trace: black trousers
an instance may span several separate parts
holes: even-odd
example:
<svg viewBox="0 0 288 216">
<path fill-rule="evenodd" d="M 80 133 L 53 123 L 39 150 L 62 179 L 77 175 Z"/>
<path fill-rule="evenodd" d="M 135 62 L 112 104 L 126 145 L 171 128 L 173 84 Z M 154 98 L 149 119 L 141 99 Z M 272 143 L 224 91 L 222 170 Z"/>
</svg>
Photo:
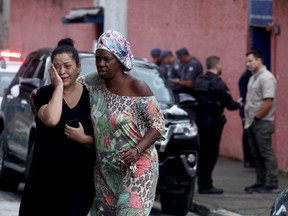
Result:
<svg viewBox="0 0 288 216">
<path fill-rule="evenodd" d="M 250 165 L 254 165 L 254 159 L 251 152 L 249 142 L 249 138 L 247 129 L 244 129 L 244 124 L 245 124 L 243 120 L 242 125 L 243 129 L 242 140 L 243 153 L 244 159 L 244 163 L 250 163 Z"/>
<path fill-rule="evenodd" d="M 200 141 L 200 145 L 198 163 L 198 168 L 197 173 L 198 177 L 197 181 L 199 190 L 210 189 L 213 187 L 212 173 L 218 158 L 219 152 L 219 146 L 223 129 L 226 122 L 225 116 L 205 116 L 203 117 L 197 117 L 196 121 L 198 128 Z"/>
</svg>

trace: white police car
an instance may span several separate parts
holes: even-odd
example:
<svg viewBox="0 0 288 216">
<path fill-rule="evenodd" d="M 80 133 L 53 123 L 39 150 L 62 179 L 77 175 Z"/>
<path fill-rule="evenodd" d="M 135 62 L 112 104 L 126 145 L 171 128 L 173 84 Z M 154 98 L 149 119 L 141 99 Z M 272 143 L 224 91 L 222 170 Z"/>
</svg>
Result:
<svg viewBox="0 0 288 216">
<path fill-rule="evenodd" d="M 4 91 L 8 86 L 12 80 L 15 76 L 19 69 L 23 61 L 23 59 L 21 53 L 17 52 L 13 52 L 6 50 L 1 50 L 0 53 L 0 105 L 1 105 L 3 94 Z"/>
</svg>

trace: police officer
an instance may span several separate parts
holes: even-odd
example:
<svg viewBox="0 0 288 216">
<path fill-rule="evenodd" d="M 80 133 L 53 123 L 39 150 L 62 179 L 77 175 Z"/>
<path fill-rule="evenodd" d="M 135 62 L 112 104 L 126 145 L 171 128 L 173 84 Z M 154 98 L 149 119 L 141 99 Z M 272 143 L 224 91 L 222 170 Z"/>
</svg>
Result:
<svg viewBox="0 0 288 216">
<path fill-rule="evenodd" d="M 182 93 L 186 93 L 191 94 L 191 89 L 193 88 L 195 80 L 203 71 L 203 68 L 201 62 L 195 57 L 190 55 L 190 54 L 186 48 L 181 48 L 176 51 L 176 55 L 179 62 L 174 65 L 174 69 L 175 72 L 171 74 L 170 80 L 173 85 L 174 94 Z M 179 70 L 175 70 L 176 66 Z M 176 97 L 177 99 L 177 94 Z"/>
<path fill-rule="evenodd" d="M 173 54 L 170 50 L 165 50 L 167 49 L 163 50 L 162 50 L 160 54 L 161 61 L 160 66 L 159 65 L 162 74 L 167 80 L 168 78 L 168 72 L 171 68 L 175 60 L 175 58 Z"/>
<path fill-rule="evenodd" d="M 244 160 L 244 167 L 248 168 L 252 168 L 255 167 L 255 162 L 250 149 L 249 142 L 248 132 L 246 128 L 245 130 L 245 118 L 244 107 L 241 107 L 239 111 L 239 114 L 242 121 L 243 130 L 242 137 L 243 158 Z M 247 68 L 242 74 L 240 78 L 239 79 L 238 84 L 240 95 L 243 99 L 244 104 L 246 100 L 247 91 L 247 88 L 249 80 L 252 75 L 252 72 Z"/>
<path fill-rule="evenodd" d="M 238 102 L 234 101 L 227 86 L 220 77 L 221 73 L 220 58 L 217 56 L 211 56 L 206 59 L 206 66 L 208 71 L 204 74 L 199 76 L 196 80 L 192 95 L 194 95 L 198 101 L 197 116 L 196 121 L 198 128 L 200 141 L 200 145 L 198 163 L 198 192 L 202 194 L 222 194 L 224 191 L 213 186 L 212 173 L 218 158 L 220 141 L 223 127 L 226 122 L 226 117 L 223 115 L 225 106 L 229 110 L 236 110 L 243 106 L 240 98 Z"/>
<path fill-rule="evenodd" d="M 152 62 L 158 66 L 160 66 L 161 60 L 160 53 L 161 55 L 161 49 L 159 48 L 153 48 L 152 50 L 151 48 L 150 54 L 152 58 Z"/>
</svg>

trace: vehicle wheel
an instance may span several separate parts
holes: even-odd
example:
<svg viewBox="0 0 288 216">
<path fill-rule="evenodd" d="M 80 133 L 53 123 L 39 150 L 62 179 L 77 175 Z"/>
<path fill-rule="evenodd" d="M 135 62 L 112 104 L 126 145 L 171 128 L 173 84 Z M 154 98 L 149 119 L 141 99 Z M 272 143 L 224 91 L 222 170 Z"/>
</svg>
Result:
<svg viewBox="0 0 288 216">
<path fill-rule="evenodd" d="M 7 151 L 6 151 L 3 139 L 1 137 L 0 153 L 0 188 L 3 190 L 13 191 L 17 190 L 19 183 L 19 174 L 13 170 L 5 166 L 4 163 L 7 158 Z"/>
<path fill-rule="evenodd" d="M 163 214 L 178 215 L 183 215 L 183 216 L 187 214 L 191 205 L 192 205 L 192 201 L 194 196 L 195 180 L 195 178 L 192 178 L 188 187 L 186 185 L 185 192 L 181 194 L 169 193 L 169 192 L 161 194 L 160 199 Z"/>
</svg>

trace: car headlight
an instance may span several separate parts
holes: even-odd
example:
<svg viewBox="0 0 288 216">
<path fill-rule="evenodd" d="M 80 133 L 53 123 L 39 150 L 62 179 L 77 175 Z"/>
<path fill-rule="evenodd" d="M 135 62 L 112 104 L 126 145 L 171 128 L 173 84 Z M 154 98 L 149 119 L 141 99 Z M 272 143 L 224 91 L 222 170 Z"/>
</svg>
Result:
<svg viewBox="0 0 288 216">
<path fill-rule="evenodd" d="M 176 124 L 176 126 L 174 130 L 174 134 L 182 134 L 186 136 L 192 137 L 197 135 L 198 134 L 198 130 L 196 124 L 194 123 L 185 123 L 183 124 Z"/>
<path fill-rule="evenodd" d="M 196 160 L 196 156 L 193 154 L 189 154 L 187 157 L 187 161 L 190 163 L 194 163 Z"/>
</svg>

